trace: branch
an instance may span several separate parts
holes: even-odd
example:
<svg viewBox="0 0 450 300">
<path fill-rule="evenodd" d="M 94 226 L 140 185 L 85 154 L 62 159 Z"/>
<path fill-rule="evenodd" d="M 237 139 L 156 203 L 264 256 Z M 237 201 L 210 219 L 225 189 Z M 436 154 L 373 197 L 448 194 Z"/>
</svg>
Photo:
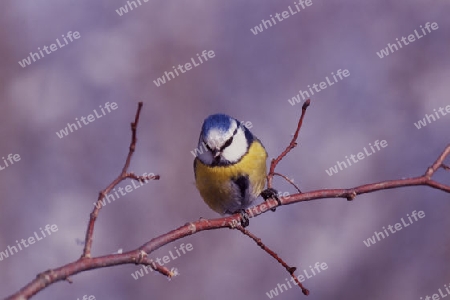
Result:
<svg viewBox="0 0 450 300">
<path fill-rule="evenodd" d="M 123 168 L 121 172 L 115 180 L 106 188 L 100 192 L 98 197 L 97 202 L 93 210 L 90 215 L 90 218 L 85 238 L 85 244 L 83 252 L 81 259 L 90 258 L 93 239 L 94 226 L 100 210 L 103 206 L 100 203 L 112 189 L 113 189 L 122 181 L 129 178 L 142 182 L 143 181 L 152 179 L 156 180 L 160 179 L 158 175 L 154 176 L 138 176 L 132 173 L 127 173 L 131 160 L 133 154 L 135 150 L 137 141 L 136 133 L 143 102 L 139 102 L 137 111 L 135 117 L 135 121 L 131 123 L 132 137 L 129 148 L 129 152 L 127 156 L 126 161 Z"/>
<path fill-rule="evenodd" d="M 95 208 L 91 215 L 86 235 L 86 242 L 83 254 L 78 260 L 57 268 L 43 272 L 16 293 L 5 299 L 8 300 L 23 300 L 28 299 L 50 285 L 59 281 L 72 281 L 69 277 L 84 271 L 131 263 L 147 265 L 169 278 L 177 274 L 165 268 L 157 265 L 148 258 L 148 254 L 171 242 L 202 231 L 224 228 L 236 228 L 254 240 L 264 250 L 270 254 L 281 263 L 292 276 L 295 268 L 290 267 L 272 251 L 262 244 L 260 240 L 250 233 L 242 230 L 238 227 L 241 220 L 241 214 L 239 213 L 226 217 L 214 219 L 201 219 L 197 221 L 188 223 L 180 227 L 153 239 L 136 249 L 125 253 L 109 255 L 91 258 L 92 237 L 95 221 L 100 210 Z M 363 185 L 347 189 L 325 189 L 291 195 L 287 198 L 279 198 L 280 204 L 273 198 L 246 210 L 249 217 L 256 217 L 278 206 L 319 199 L 330 198 L 344 198 L 348 200 L 354 200 L 357 195 L 388 189 L 410 186 L 427 186 L 450 193 L 450 186 L 433 180 L 432 177 L 438 169 L 450 170 L 444 161 L 450 154 L 450 143 L 433 164 L 426 171 L 423 176 L 406 179 L 393 180 Z M 138 176 L 127 172 L 136 144 L 136 130 L 142 104 L 140 102 L 135 121 L 132 125 L 132 140 L 129 153 L 124 167 L 120 175 L 104 190 L 99 195 L 99 199 L 103 199 L 110 190 L 121 181 L 127 178 L 138 180 L 158 179 L 160 176 L 148 177 Z M 276 165 L 290 150 L 296 146 L 296 141 L 309 100 L 302 106 L 302 114 L 294 138 L 284 152 L 276 159 L 272 161 L 268 179 L 272 179 Z M 308 291 L 299 284 L 303 291 Z"/>
<path fill-rule="evenodd" d="M 302 193 L 298 186 L 290 179 L 286 176 L 282 174 L 275 172 L 272 174 L 283 178 L 289 183 L 296 188 L 299 193 Z"/>
<path fill-rule="evenodd" d="M 302 291 L 304 295 L 309 295 L 309 290 L 305 288 L 294 274 L 297 268 L 295 267 L 291 267 L 283 260 L 273 251 L 266 246 L 262 241 L 243 227 L 240 225 L 236 225 L 236 229 L 240 230 L 243 234 L 249 237 L 256 242 L 258 246 L 270 255 L 280 263 L 286 269 L 297 284 L 302 290 Z"/>
<path fill-rule="evenodd" d="M 268 188 L 272 188 L 272 181 L 273 177 L 275 174 L 275 169 L 278 164 L 291 150 L 297 146 L 296 140 L 297 140 L 299 132 L 301 128 L 306 111 L 306 110 L 310 104 L 310 99 L 307 99 L 303 105 L 302 108 L 302 113 L 298 123 L 298 125 L 294 135 L 290 143 L 286 148 L 276 159 L 272 159 L 268 175 L 267 176 L 267 184 Z"/>
</svg>

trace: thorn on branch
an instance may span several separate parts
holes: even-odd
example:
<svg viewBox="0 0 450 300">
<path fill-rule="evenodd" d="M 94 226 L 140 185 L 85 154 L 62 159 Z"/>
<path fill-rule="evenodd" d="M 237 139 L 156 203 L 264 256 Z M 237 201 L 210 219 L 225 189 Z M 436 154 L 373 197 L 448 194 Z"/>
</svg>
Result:
<svg viewBox="0 0 450 300">
<path fill-rule="evenodd" d="M 168 277 L 169 280 L 171 280 L 171 278 L 175 277 L 179 275 L 180 275 L 180 274 L 177 268 L 171 268 L 170 272 L 169 270 L 170 273 Z"/>
<path fill-rule="evenodd" d="M 194 224 L 191 222 L 187 223 L 184 225 L 188 226 L 189 229 L 192 235 L 193 234 L 197 231 L 195 230 L 197 230 L 195 224 Z"/>
<path fill-rule="evenodd" d="M 36 277 L 41 280 L 47 285 L 52 282 L 51 275 L 53 275 L 53 270 L 48 270 L 44 272 L 37 275 Z"/>
<path fill-rule="evenodd" d="M 138 259 L 137 257 L 135 264 L 138 265 L 142 263 L 147 256 L 147 253 L 145 251 L 141 250 L 140 250 L 138 255 Z"/>
<path fill-rule="evenodd" d="M 347 200 L 350 201 L 354 200 L 354 199 L 357 195 L 356 191 L 354 190 L 350 191 L 347 195 Z"/>
<path fill-rule="evenodd" d="M 70 277 L 66 277 L 65 280 L 71 284 L 73 283 L 72 279 Z"/>
<path fill-rule="evenodd" d="M 232 219 L 231 221 L 227 223 L 228 227 L 231 229 L 235 229 L 239 224 L 239 223 L 236 219 Z"/>
</svg>

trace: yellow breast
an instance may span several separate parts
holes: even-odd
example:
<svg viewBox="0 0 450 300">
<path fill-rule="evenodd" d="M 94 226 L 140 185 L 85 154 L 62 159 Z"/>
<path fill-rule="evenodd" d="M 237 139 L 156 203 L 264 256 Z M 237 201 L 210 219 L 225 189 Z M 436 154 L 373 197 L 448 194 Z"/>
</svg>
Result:
<svg viewBox="0 0 450 300">
<path fill-rule="evenodd" d="M 206 165 L 196 158 L 194 162 L 194 168 L 196 181 L 196 185 L 202 197 L 211 209 L 221 214 L 230 213 L 234 213 L 249 206 L 253 200 L 257 198 L 265 186 L 266 178 L 266 164 L 267 154 L 261 143 L 255 139 L 249 148 L 248 152 L 236 163 L 224 166 L 210 166 Z M 240 188 L 245 180 L 248 185 L 248 189 L 244 194 Z"/>
</svg>

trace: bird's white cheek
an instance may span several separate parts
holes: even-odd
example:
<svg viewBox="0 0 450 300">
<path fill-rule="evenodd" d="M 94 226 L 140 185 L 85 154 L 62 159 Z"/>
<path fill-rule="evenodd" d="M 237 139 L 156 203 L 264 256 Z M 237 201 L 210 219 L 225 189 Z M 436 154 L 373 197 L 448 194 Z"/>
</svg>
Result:
<svg viewBox="0 0 450 300">
<path fill-rule="evenodd" d="M 246 153 L 247 148 L 245 143 L 234 143 L 228 147 L 223 151 L 222 156 L 225 159 L 231 162 L 234 162 L 240 160 L 242 156 Z"/>
</svg>

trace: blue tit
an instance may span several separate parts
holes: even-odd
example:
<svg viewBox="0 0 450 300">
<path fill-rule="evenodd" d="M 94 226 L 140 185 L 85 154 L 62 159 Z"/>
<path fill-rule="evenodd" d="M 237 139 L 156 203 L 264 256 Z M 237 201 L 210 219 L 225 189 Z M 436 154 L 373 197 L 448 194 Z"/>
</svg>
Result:
<svg viewBox="0 0 450 300">
<path fill-rule="evenodd" d="M 204 120 L 199 139 L 197 156 L 194 161 L 194 169 L 196 186 L 205 202 L 211 209 L 221 214 L 232 214 L 248 208 L 256 198 L 260 195 L 266 184 L 266 167 L 267 153 L 261 142 L 244 126 L 237 120 L 225 114 L 215 114 L 208 117 Z"/>
</svg>

